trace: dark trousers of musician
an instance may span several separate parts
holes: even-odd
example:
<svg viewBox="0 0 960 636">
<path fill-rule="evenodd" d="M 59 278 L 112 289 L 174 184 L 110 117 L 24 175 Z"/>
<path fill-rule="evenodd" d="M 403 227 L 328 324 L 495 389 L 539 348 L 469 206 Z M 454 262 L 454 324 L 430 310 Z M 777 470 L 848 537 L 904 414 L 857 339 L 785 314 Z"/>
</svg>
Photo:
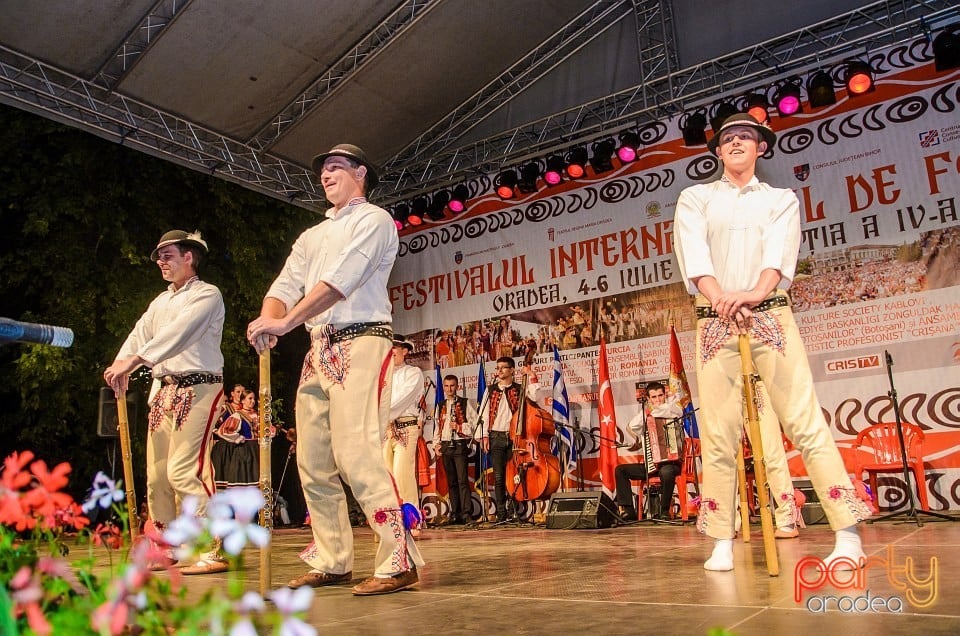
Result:
<svg viewBox="0 0 960 636">
<path fill-rule="evenodd" d="M 508 515 L 507 506 L 507 495 L 505 477 L 507 462 L 511 459 L 512 449 L 512 443 L 507 432 L 491 431 L 489 437 L 489 453 L 494 474 L 494 499 L 496 506 L 497 521 L 505 521 Z"/>
<path fill-rule="evenodd" d="M 615 471 L 617 504 L 625 509 L 631 517 L 635 515 L 631 480 L 647 480 L 646 464 L 641 463 L 623 464 L 618 466 Z M 660 518 L 668 518 L 674 491 L 676 478 L 680 472 L 680 464 L 673 462 L 667 462 L 660 465 L 657 473 L 661 480 L 661 486 L 658 510 L 651 510 L 650 514 Z"/>
<path fill-rule="evenodd" d="M 471 514 L 472 505 L 469 486 L 468 473 L 468 443 L 467 439 L 441 442 L 441 454 L 449 488 L 450 513 L 449 518 L 451 522 L 466 524 L 471 522 Z"/>
</svg>

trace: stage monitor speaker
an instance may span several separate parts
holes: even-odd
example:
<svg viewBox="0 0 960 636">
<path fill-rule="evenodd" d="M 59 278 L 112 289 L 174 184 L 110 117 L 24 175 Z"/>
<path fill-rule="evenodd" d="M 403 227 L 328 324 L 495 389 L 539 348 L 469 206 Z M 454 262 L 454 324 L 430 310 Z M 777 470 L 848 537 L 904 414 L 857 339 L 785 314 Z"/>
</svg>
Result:
<svg viewBox="0 0 960 636">
<path fill-rule="evenodd" d="M 796 486 L 804 495 L 807 500 L 801 509 L 801 514 L 805 524 L 808 525 L 828 523 L 817 494 L 809 482 L 798 482 Z"/>
<path fill-rule="evenodd" d="M 116 401 L 113 391 L 110 387 L 100 387 L 97 433 L 98 437 L 105 438 L 119 438 L 118 415 Z M 137 415 L 137 407 L 136 394 L 130 392 L 126 395 L 128 418 L 128 422 L 132 428 L 136 421 Z"/>
<path fill-rule="evenodd" d="M 554 493 L 548 503 L 546 526 L 549 529 L 587 529 L 608 528 L 612 526 L 616 515 L 616 506 L 611 498 L 599 491 L 574 492 Z"/>
</svg>

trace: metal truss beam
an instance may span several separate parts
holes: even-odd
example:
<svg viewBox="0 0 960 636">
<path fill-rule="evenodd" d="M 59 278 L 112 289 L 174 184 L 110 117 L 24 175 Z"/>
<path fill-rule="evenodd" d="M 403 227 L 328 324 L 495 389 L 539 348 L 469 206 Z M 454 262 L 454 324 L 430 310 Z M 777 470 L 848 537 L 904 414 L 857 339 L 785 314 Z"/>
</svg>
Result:
<svg viewBox="0 0 960 636">
<path fill-rule="evenodd" d="M 944 21 L 960 15 L 960 9 L 953 0 L 915 0 L 910 2 L 876 2 L 841 15 L 721 57 L 654 78 L 630 88 L 513 128 L 405 167 L 403 173 L 386 174 L 383 178 L 388 203 L 461 179 L 471 178 L 479 173 L 569 145 L 574 141 L 586 141 L 608 133 L 613 129 L 658 119 L 665 113 L 679 114 L 689 104 L 715 99 L 760 82 L 768 84 L 774 76 L 798 71 L 819 61 L 846 55 L 856 55 L 911 40 L 926 34 L 931 22 Z M 422 175 L 418 182 L 412 184 L 406 177 L 412 174 Z"/>
<path fill-rule="evenodd" d="M 157 0 L 147 14 L 127 36 L 124 41 L 108 58 L 94 75 L 94 81 L 107 89 L 114 89 L 139 61 L 143 55 L 193 0 Z"/>
<path fill-rule="evenodd" d="M 504 104 L 511 100 L 605 31 L 631 13 L 630 3 L 626 0 L 598 0 L 503 73 L 471 96 L 385 163 L 383 171 L 403 170 L 403 166 L 416 158 L 442 151 L 486 119 Z M 410 175 L 415 179 L 419 175 Z"/>
<path fill-rule="evenodd" d="M 334 63 L 300 95 L 273 117 L 271 122 L 259 130 L 249 141 L 249 145 L 261 151 L 266 151 L 301 120 L 329 98 L 342 86 L 346 84 L 361 68 L 418 21 L 431 8 L 436 5 L 436 0 L 406 0 L 365 36 L 351 49 Z"/>
<path fill-rule="evenodd" d="M 292 164 L 148 105 L 112 92 L 98 85 L 0 45 L 0 101 L 84 129 L 111 140 L 225 179 L 305 208 L 320 209 L 323 203 L 322 192 L 318 191 L 313 176 L 306 168 Z"/>
</svg>

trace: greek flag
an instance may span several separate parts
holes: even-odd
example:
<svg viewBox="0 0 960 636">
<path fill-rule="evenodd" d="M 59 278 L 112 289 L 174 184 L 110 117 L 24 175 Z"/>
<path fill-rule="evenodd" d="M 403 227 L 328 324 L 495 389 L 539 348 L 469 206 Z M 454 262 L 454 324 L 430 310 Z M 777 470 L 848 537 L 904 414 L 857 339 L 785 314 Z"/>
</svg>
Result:
<svg viewBox="0 0 960 636">
<path fill-rule="evenodd" d="M 567 465 L 575 464 L 576 459 L 576 447 L 570 425 L 568 394 L 563 377 L 563 367 L 557 347 L 554 345 L 554 369 L 552 405 L 553 417 L 558 426 L 558 434 L 567 449 Z M 559 457 L 563 452 L 561 448 L 557 448 L 556 452 Z"/>
</svg>

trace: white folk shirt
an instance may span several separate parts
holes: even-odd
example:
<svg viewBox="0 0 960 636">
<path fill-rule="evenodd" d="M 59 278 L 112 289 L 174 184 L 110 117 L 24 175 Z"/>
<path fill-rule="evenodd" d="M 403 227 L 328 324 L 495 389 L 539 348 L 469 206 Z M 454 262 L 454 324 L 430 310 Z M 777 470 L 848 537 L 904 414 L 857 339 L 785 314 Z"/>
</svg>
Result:
<svg viewBox="0 0 960 636">
<path fill-rule="evenodd" d="M 509 401 L 504 392 L 499 401 L 497 407 L 497 412 L 491 427 L 492 431 L 510 432 L 510 425 L 512 417 Z M 540 385 L 535 382 L 528 383 L 526 394 L 528 398 L 535 401 Z M 524 403 L 522 399 L 519 407 L 523 409 Z M 511 385 L 501 386 L 502 390 L 507 388 Z"/>
<path fill-rule="evenodd" d="M 453 436 L 455 424 L 455 404 L 457 397 L 445 399 L 444 415 L 441 421 L 435 422 L 433 441 L 435 445 L 439 443 L 454 440 Z M 467 400 L 464 414 L 465 420 L 463 424 L 462 433 L 455 439 L 467 439 L 473 436 L 476 429 L 478 419 L 477 408 Z"/>
<path fill-rule="evenodd" d="M 772 187 L 753 178 L 742 190 L 724 177 L 709 184 L 699 184 L 686 188 L 678 199 L 674 219 L 674 247 L 681 273 L 689 293 L 694 295 L 700 292 L 691 280 L 712 275 L 724 292 L 752 290 L 757 284 L 764 269 L 780 270 L 781 278 L 777 288 L 787 290 L 795 276 L 800 240 L 799 202 L 792 190 Z"/>
<path fill-rule="evenodd" d="M 265 295 L 283 301 L 288 311 L 322 280 L 343 295 L 343 299 L 324 312 L 308 319 L 305 324 L 308 331 L 317 325 L 328 324 L 338 328 L 359 322 L 391 322 L 392 309 L 387 290 L 388 280 L 397 255 L 398 241 L 396 226 L 387 212 L 378 206 L 364 202 L 346 206 L 338 212 L 330 208 L 326 213 L 326 220 L 306 230 L 298 237 L 282 270 Z"/>
<path fill-rule="evenodd" d="M 406 364 L 394 368 L 392 381 L 391 404 L 389 416 L 390 421 L 403 417 L 419 417 L 419 401 L 423 393 L 423 386 L 424 380 L 423 373 L 419 368 Z"/>
<path fill-rule="evenodd" d="M 166 375 L 179 375 L 201 372 L 221 374 L 224 360 L 220 349 L 224 318 L 224 304 L 218 287 L 193 277 L 177 290 L 171 285 L 152 301 L 123 344 L 115 359 L 125 359 L 137 355 L 152 369 L 155 378 Z"/>
</svg>

